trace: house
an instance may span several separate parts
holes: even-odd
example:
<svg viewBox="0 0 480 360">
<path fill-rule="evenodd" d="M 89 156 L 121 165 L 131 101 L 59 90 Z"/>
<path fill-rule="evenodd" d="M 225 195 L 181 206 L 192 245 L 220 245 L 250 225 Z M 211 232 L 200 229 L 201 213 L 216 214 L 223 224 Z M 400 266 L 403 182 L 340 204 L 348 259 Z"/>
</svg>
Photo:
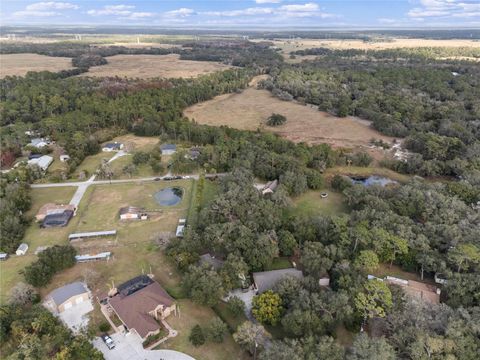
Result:
<svg viewBox="0 0 480 360">
<path fill-rule="evenodd" d="M 9 255 L 6 253 L 0 253 L 0 261 L 6 261 L 8 259 Z"/>
<path fill-rule="evenodd" d="M 50 165 L 53 161 L 53 157 L 46 155 L 40 156 L 42 157 L 32 159 L 27 162 L 29 166 L 31 166 L 36 165 L 40 167 L 42 171 L 46 171 Z"/>
<path fill-rule="evenodd" d="M 160 146 L 161 152 L 161 154 L 164 155 L 173 155 L 176 151 L 176 145 L 174 144 L 164 144 Z"/>
<path fill-rule="evenodd" d="M 209 253 L 207 253 L 200 256 L 199 262 L 201 265 L 206 264 L 210 265 L 213 269 L 218 270 L 223 266 L 224 262 L 224 261 L 217 259 Z"/>
<path fill-rule="evenodd" d="M 406 280 L 390 276 L 386 276 L 384 279 L 385 282 L 396 285 L 400 286 L 408 295 L 421 299 L 426 302 L 432 304 L 436 304 L 440 303 L 440 296 L 441 290 L 435 286 L 411 280 Z"/>
<path fill-rule="evenodd" d="M 176 230 L 176 237 L 180 237 L 180 238 L 184 236 L 184 232 L 186 224 L 186 219 L 179 219 L 179 221 Z"/>
<path fill-rule="evenodd" d="M 253 273 L 254 287 L 258 294 L 262 293 L 273 288 L 278 281 L 288 276 L 294 277 L 299 279 L 303 279 L 303 273 L 299 270 L 292 268 L 287 269 L 275 270 L 270 271 L 260 272 Z"/>
<path fill-rule="evenodd" d="M 81 282 L 75 282 L 63 286 L 54 290 L 46 296 L 46 300 L 44 304 L 51 310 L 55 313 L 61 313 L 67 310 L 90 300 L 90 292 L 85 284 Z"/>
<path fill-rule="evenodd" d="M 67 205 L 50 203 L 46 203 L 48 204 L 45 204 L 41 207 L 36 215 L 36 220 L 39 222 L 43 221 L 47 215 L 63 213 L 64 211 L 68 210 L 72 211 L 75 216 L 76 208 L 74 205 L 67 204 L 69 205 Z"/>
<path fill-rule="evenodd" d="M 60 155 L 59 159 L 60 159 L 61 162 L 68 162 L 66 161 L 70 160 L 70 156 L 68 155 Z"/>
<path fill-rule="evenodd" d="M 21 255 L 25 255 L 28 250 L 28 245 L 25 243 L 21 243 L 19 247 L 18 247 L 16 251 L 16 255 L 21 256 Z"/>
<path fill-rule="evenodd" d="M 108 231 L 87 232 L 81 233 L 74 233 L 69 235 L 69 241 L 80 240 L 86 238 L 90 238 L 106 236 L 115 236 L 116 234 L 116 230 L 110 230 Z"/>
<path fill-rule="evenodd" d="M 34 147 L 40 149 L 49 145 L 50 143 L 50 141 L 48 139 L 44 138 L 33 138 L 29 144 L 29 145 Z"/>
<path fill-rule="evenodd" d="M 147 275 L 140 275 L 124 283 L 117 288 L 113 297 L 108 298 L 107 303 L 122 322 L 127 330 L 131 332 L 134 331 L 144 340 L 152 335 L 158 334 L 161 327 L 159 322 L 167 317 L 172 313 L 176 313 L 176 305 L 174 299 L 156 282 Z"/>
<path fill-rule="evenodd" d="M 103 252 L 96 254 L 92 255 L 88 254 L 82 255 L 76 255 L 75 258 L 76 262 L 80 263 L 94 261 L 105 260 L 109 261 L 111 254 L 111 252 Z"/>
<path fill-rule="evenodd" d="M 118 151 L 123 149 L 124 145 L 124 144 L 116 142 L 112 143 L 107 143 L 103 146 L 102 151 L 107 152 Z"/>
<path fill-rule="evenodd" d="M 148 215 L 143 208 L 136 207 L 130 206 L 126 206 L 128 207 L 122 207 L 119 212 L 120 219 L 123 220 L 139 219 L 144 220 L 148 219 Z"/>
<path fill-rule="evenodd" d="M 263 187 L 262 191 L 262 195 L 270 194 L 274 192 L 278 186 L 278 180 L 275 179 L 275 180 L 269 182 Z"/>
<path fill-rule="evenodd" d="M 73 216 L 74 215 L 74 211 L 70 210 L 67 209 L 60 212 L 54 213 L 53 213 L 46 215 L 42 222 L 41 226 L 42 228 L 63 227 L 67 226 L 68 223 Z"/>
</svg>

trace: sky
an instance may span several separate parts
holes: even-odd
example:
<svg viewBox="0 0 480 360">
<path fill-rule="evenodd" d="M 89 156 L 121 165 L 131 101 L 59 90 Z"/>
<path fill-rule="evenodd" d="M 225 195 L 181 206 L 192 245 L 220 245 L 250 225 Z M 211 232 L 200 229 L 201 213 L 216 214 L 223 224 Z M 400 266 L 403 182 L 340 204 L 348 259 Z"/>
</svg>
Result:
<svg viewBox="0 0 480 360">
<path fill-rule="evenodd" d="M 269 28 L 352 28 L 458 28 L 465 27 L 476 28 L 480 27 L 480 0 L 249 0 L 94 0 L 36 1 L 14 0 L 1 0 L 0 11 L 0 21 L 2 25 L 84 25 L 147 26 L 181 28 L 240 28 L 251 29 L 268 27 Z"/>
</svg>

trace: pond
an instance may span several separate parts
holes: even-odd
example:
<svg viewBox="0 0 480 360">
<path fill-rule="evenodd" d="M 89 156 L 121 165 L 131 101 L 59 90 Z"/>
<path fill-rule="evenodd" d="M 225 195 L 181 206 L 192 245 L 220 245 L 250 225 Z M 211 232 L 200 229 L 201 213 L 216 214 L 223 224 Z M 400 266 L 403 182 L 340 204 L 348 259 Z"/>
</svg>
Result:
<svg viewBox="0 0 480 360">
<path fill-rule="evenodd" d="M 154 194 L 154 197 L 157 203 L 162 206 L 170 206 L 177 205 L 182 200 L 183 194 L 183 189 L 176 187 L 169 188 L 171 187 L 169 187 L 161 190 Z"/>
<path fill-rule="evenodd" d="M 360 184 L 365 186 L 369 186 L 376 185 L 384 186 L 392 184 L 397 184 L 397 182 L 391 179 L 385 177 L 375 176 L 371 176 L 369 177 L 350 177 L 350 178 L 354 184 Z"/>
</svg>

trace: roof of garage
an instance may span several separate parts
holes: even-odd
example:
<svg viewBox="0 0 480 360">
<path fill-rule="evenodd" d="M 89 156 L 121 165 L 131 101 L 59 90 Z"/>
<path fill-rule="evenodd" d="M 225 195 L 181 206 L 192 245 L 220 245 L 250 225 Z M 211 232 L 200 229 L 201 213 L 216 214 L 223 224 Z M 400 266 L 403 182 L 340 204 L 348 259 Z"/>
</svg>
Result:
<svg viewBox="0 0 480 360">
<path fill-rule="evenodd" d="M 49 294 L 49 298 L 50 296 L 58 307 L 59 306 L 72 297 L 78 295 L 88 292 L 86 286 L 81 282 L 74 282 L 61 287 L 56 289 Z"/>
</svg>

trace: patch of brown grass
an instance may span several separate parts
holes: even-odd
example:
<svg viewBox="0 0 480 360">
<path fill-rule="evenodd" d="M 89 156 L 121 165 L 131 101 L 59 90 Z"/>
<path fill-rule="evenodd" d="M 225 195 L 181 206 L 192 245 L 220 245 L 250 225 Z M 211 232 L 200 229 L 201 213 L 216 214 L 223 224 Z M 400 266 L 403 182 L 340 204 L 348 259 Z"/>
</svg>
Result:
<svg viewBox="0 0 480 360">
<path fill-rule="evenodd" d="M 21 54 L 4 54 L 0 55 L 0 78 L 3 78 L 7 76 L 23 76 L 30 71 L 44 71 L 59 72 L 57 71 L 72 69 L 71 59 L 66 57 L 53 57 L 42 55 L 27 53 Z"/>
<path fill-rule="evenodd" d="M 306 142 L 312 144 L 327 143 L 337 147 L 348 147 L 367 146 L 372 138 L 381 139 L 387 142 L 391 142 L 392 138 L 383 135 L 370 127 L 368 121 L 353 117 L 338 118 L 327 113 L 319 111 L 314 107 L 293 102 L 282 101 L 273 97 L 268 91 L 249 88 L 238 94 L 228 94 L 219 96 L 209 101 L 197 104 L 186 109 L 184 115 L 199 123 L 217 126 L 224 125 L 240 129 L 249 130 L 262 129 L 276 133 L 294 142 Z M 287 121 L 284 125 L 276 127 L 269 127 L 265 125 L 266 120 L 273 113 L 278 113 L 286 116 Z"/>
<path fill-rule="evenodd" d="M 108 64 L 100 66 L 91 67 L 88 72 L 79 76 L 105 77 L 110 77 L 115 76 L 133 78 L 143 78 L 145 79 L 158 77 L 169 78 L 186 78 L 193 77 L 229 68 L 229 66 L 220 63 L 203 61 L 180 60 L 178 54 L 172 54 L 168 55 L 116 55 L 107 58 Z"/>
</svg>

